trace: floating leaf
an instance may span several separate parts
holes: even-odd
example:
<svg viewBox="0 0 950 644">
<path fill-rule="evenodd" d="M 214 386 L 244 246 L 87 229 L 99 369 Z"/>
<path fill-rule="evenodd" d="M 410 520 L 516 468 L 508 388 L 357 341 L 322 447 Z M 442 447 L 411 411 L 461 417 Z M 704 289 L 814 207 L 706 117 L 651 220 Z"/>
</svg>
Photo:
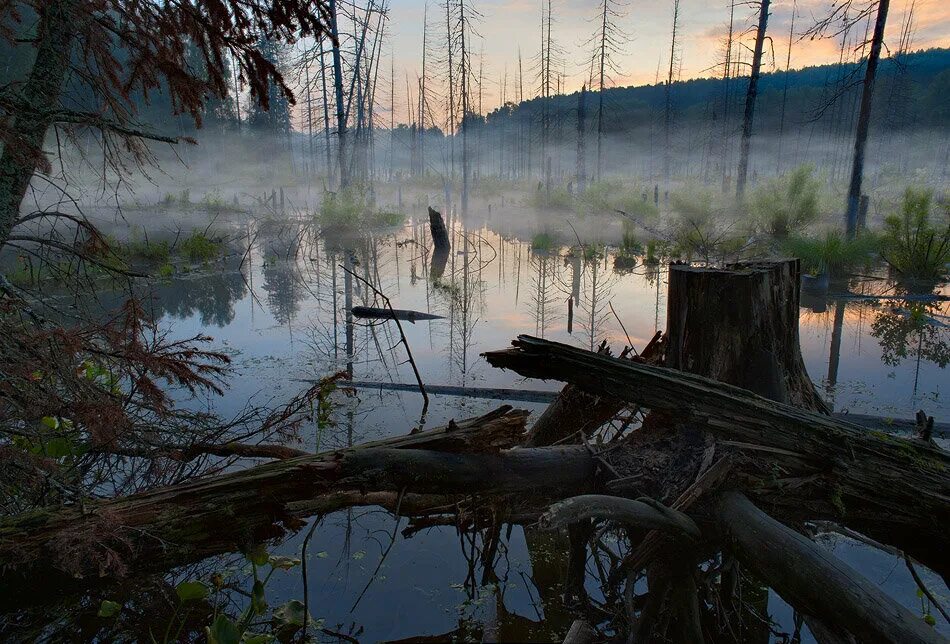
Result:
<svg viewBox="0 0 950 644">
<path fill-rule="evenodd" d="M 328 557 L 328 552 L 326 551 L 321 551 L 316 554 L 317 557 L 322 559 Z"/>
<path fill-rule="evenodd" d="M 300 559 L 284 556 L 271 556 L 269 559 L 269 563 L 273 568 L 277 568 L 285 570 L 288 570 L 300 564 Z"/>
<path fill-rule="evenodd" d="M 209 593 L 207 586 L 200 582 L 196 581 L 187 581 L 179 583 L 176 587 L 176 592 L 180 601 L 184 602 L 191 601 L 201 600 L 207 597 Z"/>
<path fill-rule="evenodd" d="M 210 627 L 205 628 L 207 639 L 209 644 L 239 644 L 241 640 L 241 634 L 236 624 L 235 624 L 223 614 L 219 614 Z"/>
<path fill-rule="evenodd" d="M 41 419 L 41 423 L 47 427 L 53 430 L 58 429 L 59 425 L 59 421 L 56 417 L 50 416 L 46 416 Z"/>
<path fill-rule="evenodd" d="M 363 550 L 359 550 L 355 552 L 354 552 L 352 556 L 354 560 L 359 560 L 363 559 L 366 555 L 366 552 Z"/>
<path fill-rule="evenodd" d="M 929 626 L 933 627 L 936 625 L 936 621 L 932 614 L 928 614 L 924 616 L 924 620 Z"/>
<path fill-rule="evenodd" d="M 275 609 L 273 615 L 274 620 L 280 626 L 288 626 L 303 627 L 304 623 L 305 608 L 303 603 L 299 600 L 293 599 Z M 312 622 L 312 618 L 306 621 Z"/>
<path fill-rule="evenodd" d="M 122 607 L 120 603 L 108 600 L 102 600 L 98 613 L 97 612 L 98 617 L 107 618 L 112 617 L 118 614 Z"/>
</svg>

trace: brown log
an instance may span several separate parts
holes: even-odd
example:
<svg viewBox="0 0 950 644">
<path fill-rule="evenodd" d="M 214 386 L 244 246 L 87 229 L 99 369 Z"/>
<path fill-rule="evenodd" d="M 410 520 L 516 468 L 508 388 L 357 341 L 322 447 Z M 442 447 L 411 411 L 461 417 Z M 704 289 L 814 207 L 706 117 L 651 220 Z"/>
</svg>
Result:
<svg viewBox="0 0 950 644">
<path fill-rule="evenodd" d="M 564 442 L 574 434 L 578 437 L 571 442 L 580 442 L 580 435 L 588 436 L 619 413 L 628 403 L 619 398 L 591 394 L 571 384 L 567 384 L 532 426 L 525 444 L 531 447 L 539 447 Z M 644 362 L 655 363 L 661 358 L 661 334 L 658 332 L 637 359 Z M 605 343 L 597 351 L 606 355 L 611 355 Z"/>
<path fill-rule="evenodd" d="M 718 519 L 727 536 L 727 545 L 735 551 L 737 558 L 780 594 L 789 603 L 829 624 L 840 624 L 864 642 L 935 643 L 948 641 L 920 618 L 891 598 L 878 587 L 829 551 L 770 517 L 739 492 L 731 491 L 722 495 L 718 510 Z"/>
<path fill-rule="evenodd" d="M 748 487 L 757 500 L 787 519 L 831 518 L 883 542 L 895 545 L 947 577 L 950 567 L 943 554 L 950 548 L 950 537 L 944 527 L 950 523 L 950 455 L 921 441 L 871 432 L 837 419 L 768 400 L 748 391 L 693 374 L 595 354 L 575 347 L 521 335 L 512 349 L 484 354 L 493 366 L 509 368 L 524 376 L 567 381 L 597 395 L 615 397 L 668 413 L 679 425 L 702 429 L 716 436 L 722 446 L 745 453 L 752 465 L 744 468 L 743 474 L 751 477 Z M 764 462 L 764 469 L 756 471 L 755 462 Z M 783 474 L 776 478 L 773 467 Z"/>
<path fill-rule="evenodd" d="M 0 559 L 5 583 L 21 574 L 38 581 L 38 573 L 57 579 L 82 576 L 120 576 L 126 569 L 159 570 L 214 554 L 236 550 L 299 527 L 303 509 L 330 510 L 340 505 L 315 503 L 322 496 L 343 503 L 354 498 L 353 493 L 392 492 L 427 495 L 466 494 L 482 491 L 504 492 L 558 488 L 563 480 L 566 489 L 585 488 L 593 479 L 593 459 L 581 448 L 551 448 L 546 451 L 526 450 L 500 451 L 523 437 L 526 412 L 505 407 L 486 415 L 420 434 L 402 436 L 349 450 L 292 458 L 113 500 L 91 501 L 80 507 L 43 509 L 0 520 Z M 490 453 L 463 454 L 476 449 Z"/>
</svg>

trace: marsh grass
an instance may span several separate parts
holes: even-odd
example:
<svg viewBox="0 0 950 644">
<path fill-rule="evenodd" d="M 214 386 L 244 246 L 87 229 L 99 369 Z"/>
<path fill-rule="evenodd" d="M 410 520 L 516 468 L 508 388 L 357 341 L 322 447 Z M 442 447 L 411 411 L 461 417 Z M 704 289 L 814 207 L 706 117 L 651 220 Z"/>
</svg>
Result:
<svg viewBox="0 0 950 644">
<path fill-rule="evenodd" d="M 205 232 L 194 230 L 191 235 L 182 242 L 180 247 L 182 255 L 193 263 L 206 263 L 219 257 L 222 252 L 222 244 L 220 241 L 210 238 Z"/>
<path fill-rule="evenodd" d="M 947 278 L 950 259 L 950 206 L 942 205 L 943 214 L 936 222 L 931 220 L 932 191 L 909 188 L 905 192 L 900 213 L 886 217 L 882 237 L 882 256 L 891 267 L 905 278 L 913 280 L 929 280 L 938 281 Z"/>
<path fill-rule="evenodd" d="M 781 248 L 784 254 L 799 258 L 804 272 L 811 275 L 827 274 L 834 277 L 840 277 L 859 267 L 864 267 L 873 263 L 879 246 L 878 237 L 870 233 L 865 233 L 849 241 L 839 229 L 828 229 L 822 234 L 810 237 L 800 236 L 790 237 L 783 242 Z"/>
<path fill-rule="evenodd" d="M 815 178 L 813 169 L 809 166 L 801 166 L 789 175 L 770 180 L 755 190 L 749 198 L 748 207 L 754 219 L 765 232 L 778 239 L 785 239 L 790 235 L 799 233 L 819 218 L 819 181 Z"/>
</svg>

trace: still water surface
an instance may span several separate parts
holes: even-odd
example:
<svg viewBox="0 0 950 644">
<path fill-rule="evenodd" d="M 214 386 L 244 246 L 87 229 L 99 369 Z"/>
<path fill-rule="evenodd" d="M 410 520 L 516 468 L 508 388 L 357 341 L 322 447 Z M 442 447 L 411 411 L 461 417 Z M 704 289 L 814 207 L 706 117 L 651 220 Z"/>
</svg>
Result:
<svg viewBox="0 0 950 644">
<path fill-rule="evenodd" d="M 478 354 L 503 347 L 523 332 L 592 349 L 605 339 L 616 349 L 628 342 L 641 349 L 665 322 L 666 269 L 618 260 L 615 249 L 601 245 L 585 254 L 566 245 L 535 251 L 526 232 L 516 233 L 497 220 L 450 221 L 454 249 L 441 280 L 430 280 L 428 266 L 431 254 L 427 220 L 408 221 L 404 226 L 363 236 L 315 236 L 285 223 L 247 232 L 253 250 L 237 265 L 154 285 L 154 305 L 164 327 L 183 337 L 205 332 L 234 357 L 236 373 L 220 411 L 235 411 L 247 401 L 289 397 L 309 380 L 349 367 L 360 381 L 414 382 L 394 323 L 368 324 L 346 318 L 351 305 L 384 306 L 341 268 L 346 265 L 391 297 L 393 307 L 431 312 L 444 319 L 403 325 L 424 382 L 432 384 L 557 390 L 560 383 L 532 381 L 489 367 Z M 561 640 L 573 617 L 561 604 L 560 588 L 565 562 L 549 548 L 527 548 L 523 529 L 515 525 L 505 541 L 497 571 L 501 581 L 496 590 L 467 583 L 471 545 L 451 528 L 426 529 L 407 540 L 398 535 L 370 585 L 396 526 L 394 518 L 376 509 L 359 508 L 330 515 L 315 529 L 307 559 L 310 613 L 327 627 L 370 641 L 446 635 L 477 637 L 486 628 L 503 640 Z M 921 407 L 939 420 L 948 418 L 950 387 L 947 371 L 950 313 L 947 302 L 927 306 L 914 315 L 894 301 L 804 298 L 800 318 L 802 351 L 809 374 L 837 411 L 909 418 Z M 362 390 L 352 397 L 337 396 L 333 429 L 304 429 L 302 448 L 317 451 L 405 433 L 420 424 L 421 398 L 416 394 Z M 918 614 L 921 607 L 912 578 L 900 560 L 845 539 L 823 541 Z M 433 395 L 424 424 L 429 427 L 487 412 L 497 401 Z M 271 605 L 303 596 L 300 568 L 276 575 L 267 589 Z M 768 608 L 778 631 L 792 632 L 791 608 L 772 595 Z M 878 279 L 854 279 L 848 286 L 853 293 L 893 294 L 893 285 Z M 299 557 L 304 530 L 275 549 Z M 568 333 L 567 298 L 575 301 L 572 333 Z M 931 589 L 945 591 L 944 585 L 928 574 Z M 515 403 L 538 414 L 544 405 Z M 595 599 L 598 593 L 591 579 L 589 590 Z"/>
</svg>

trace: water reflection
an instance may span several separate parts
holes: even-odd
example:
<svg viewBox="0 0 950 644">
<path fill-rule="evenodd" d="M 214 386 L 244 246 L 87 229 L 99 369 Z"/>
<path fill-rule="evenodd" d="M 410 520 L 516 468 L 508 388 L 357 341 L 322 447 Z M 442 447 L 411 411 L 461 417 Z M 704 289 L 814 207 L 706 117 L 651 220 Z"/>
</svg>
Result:
<svg viewBox="0 0 950 644">
<path fill-rule="evenodd" d="M 150 288 L 153 304 L 153 310 L 156 317 L 169 316 L 180 319 L 186 319 L 198 314 L 201 326 L 213 326 L 223 328 L 231 324 L 235 317 L 235 304 L 247 296 L 248 290 L 245 278 L 240 271 L 232 269 L 218 272 L 204 272 L 200 274 L 154 283 Z"/>
<path fill-rule="evenodd" d="M 592 349 L 605 339 L 617 346 L 630 339 L 641 348 L 665 319 L 666 265 L 638 258 L 636 266 L 616 271 L 615 252 L 603 246 L 556 247 L 546 252 L 532 250 L 525 237 L 508 237 L 489 227 L 475 227 L 449 215 L 452 252 L 436 259 L 424 216 L 393 232 L 365 232 L 326 238 L 305 227 L 262 229 L 248 236 L 253 243 L 242 271 L 213 271 L 155 287 L 157 313 L 180 320 L 174 331 L 184 336 L 216 325 L 215 339 L 249 355 L 247 365 L 236 377 L 229 400 L 241 404 L 246 392 L 292 390 L 294 378 L 316 378 L 343 368 L 359 380 L 414 382 L 392 323 L 354 321 L 352 305 L 383 306 L 353 273 L 391 297 L 394 306 L 442 315 L 445 319 L 403 325 L 425 383 L 495 387 L 559 388 L 558 383 L 523 383 L 516 374 L 490 369 L 478 357 L 479 351 L 503 347 L 518 333 L 529 332 Z M 410 542 L 398 537 L 362 603 L 352 606 L 379 563 L 394 526 L 393 518 L 376 510 L 353 510 L 329 516 L 316 532 L 307 563 L 313 617 L 341 630 L 364 629 L 360 639 L 373 641 L 429 635 L 432 639 L 496 636 L 500 640 L 549 640 L 563 637 L 573 616 L 561 593 L 567 568 L 562 545 L 555 546 L 517 526 L 502 526 L 493 578 L 483 565 L 475 576 L 471 562 L 481 561 L 493 535 L 448 527 L 419 531 Z M 947 412 L 945 368 L 950 361 L 946 303 L 883 307 L 875 303 L 821 297 L 807 302 L 801 314 L 802 346 L 807 369 L 817 383 L 821 378 L 839 410 L 910 417 L 920 402 L 917 389 L 932 391 L 926 411 L 939 417 Z M 417 426 L 421 401 L 416 393 L 359 393 L 335 399 L 334 426 L 303 430 L 306 450 L 321 450 L 404 433 Z M 428 421 L 436 424 L 488 411 L 491 401 L 434 397 Z M 299 575 L 286 574 L 273 587 L 274 604 L 303 597 Z M 278 546 L 283 554 L 300 556 L 301 533 Z M 568 298 L 575 304 L 572 334 L 565 325 Z M 889 583 L 901 584 L 913 601 L 913 582 L 894 576 Z M 304 349 L 292 343 L 295 332 L 305 338 Z M 238 592 L 230 600 L 240 607 L 242 599 Z"/>
</svg>

